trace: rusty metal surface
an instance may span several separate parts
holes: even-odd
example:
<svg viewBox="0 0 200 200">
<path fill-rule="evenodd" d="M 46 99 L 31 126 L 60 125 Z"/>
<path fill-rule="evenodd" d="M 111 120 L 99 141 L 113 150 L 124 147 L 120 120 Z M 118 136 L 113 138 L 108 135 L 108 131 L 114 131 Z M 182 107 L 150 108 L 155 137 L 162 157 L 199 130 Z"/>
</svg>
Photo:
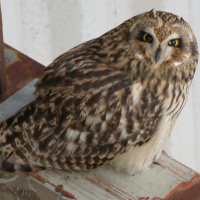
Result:
<svg viewBox="0 0 200 200">
<path fill-rule="evenodd" d="M 25 55 L 13 48 L 6 44 L 4 44 L 5 59 L 5 63 L 6 69 L 5 67 L 6 79 L 6 90 L 4 93 L 2 101 L 4 100 L 17 91 L 22 88 L 35 78 L 37 78 L 41 76 L 43 72 L 44 66 Z"/>
<path fill-rule="evenodd" d="M 4 93 L 6 90 L 5 74 L 5 66 L 4 51 L 3 35 L 2 26 L 2 22 L 1 7 L 0 8 L 0 101 L 4 99 Z"/>
<path fill-rule="evenodd" d="M 43 65 L 37 62 L 20 52 L 6 44 L 4 44 L 3 39 L 3 28 L 2 24 L 1 7 L 0 8 L 0 103 L 6 99 L 17 91 L 22 88 L 31 81 L 35 78 L 40 77 L 42 74 L 44 67 Z"/>
<path fill-rule="evenodd" d="M 96 200 L 110 200 L 114 199 L 119 200 L 177 200 L 200 200 L 200 175 L 194 171 L 171 158 L 163 153 L 159 162 L 162 166 L 157 165 L 150 168 L 150 170 L 143 173 L 132 176 L 117 173 L 109 164 L 96 169 L 87 171 L 78 171 L 70 170 L 72 171 L 56 170 L 56 169 L 26 174 L 22 173 L 10 173 L 0 172 L 0 200 L 9 199 L 5 197 L 11 197 L 10 200 L 18 199 L 21 200 L 27 199 L 34 200 L 65 199 Z M 24 193 L 24 197 L 20 196 L 22 190 Z M 17 198 L 13 196 L 18 194 Z"/>
<path fill-rule="evenodd" d="M 43 73 L 44 66 L 41 64 L 37 62 L 20 52 L 6 44 L 4 44 L 5 60 L 6 67 L 5 69 L 6 77 L 6 81 L 7 87 L 3 94 L 1 95 L 0 102 L 0 109 L 1 113 L 0 118 L 0 122 L 1 122 L 13 115 L 19 110 L 28 104 L 34 99 L 33 95 L 34 89 L 35 91 L 34 85 L 36 81 L 36 78 L 40 77 Z"/>
<path fill-rule="evenodd" d="M 196 174 L 190 181 L 181 183 L 168 194 L 167 197 L 164 198 L 164 200 L 180 200 L 178 199 L 185 200 L 200 200 L 200 175 L 198 174 Z"/>
</svg>

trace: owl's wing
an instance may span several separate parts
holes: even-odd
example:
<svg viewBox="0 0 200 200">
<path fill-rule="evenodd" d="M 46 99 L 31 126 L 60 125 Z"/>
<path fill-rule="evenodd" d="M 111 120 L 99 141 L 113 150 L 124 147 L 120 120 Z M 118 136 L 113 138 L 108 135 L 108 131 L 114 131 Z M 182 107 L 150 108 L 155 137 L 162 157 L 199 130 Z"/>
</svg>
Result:
<svg viewBox="0 0 200 200">
<path fill-rule="evenodd" d="M 147 110 L 151 103 L 151 101 L 144 102 L 148 95 L 140 83 L 131 81 L 128 74 L 113 69 L 102 63 L 88 62 L 89 63 L 80 64 L 71 68 L 69 67 L 57 71 L 52 69 L 52 67 L 47 68 L 44 77 L 37 83 L 36 100 L 25 108 L 17 115 L 1 125 L 2 133 L 2 143 L 0 148 L 7 163 L 18 163 L 22 165 L 30 164 L 33 165 L 52 166 L 60 168 L 77 168 L 81 169 L 94 168 L 113 158 L 117 155 L 126 151 L 128 146 L 138 144 L 142 141 L 146 141 L 153 133 L 154 122 L 151 122 L 151 133 L 144 134 L 139 138 L 141 131 L 149 126 L 150 115 Z M 147 122 L 142 122 L 143 115 L 149 118 Z M 143 106 L 143 111 L 138 112 Z M 154 112 L 152 107 L 152 113 Z"/>
</svg>

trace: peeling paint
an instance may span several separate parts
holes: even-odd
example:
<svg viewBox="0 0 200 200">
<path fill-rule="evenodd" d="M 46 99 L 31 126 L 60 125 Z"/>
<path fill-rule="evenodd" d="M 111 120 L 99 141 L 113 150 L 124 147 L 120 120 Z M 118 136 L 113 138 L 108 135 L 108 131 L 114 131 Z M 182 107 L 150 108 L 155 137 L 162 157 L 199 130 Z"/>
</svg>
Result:
<svg viewBox="0 0 200 200">
<path fill-rule="evenodd" d="M 59 193 L 61 194 L 62 192 L 62 196 L 64 196 L 68 198 L 76 200 L 76 197 L 70 193 L 60 188 L 61 185 L 56 186 L 56 185 L 53 184 L 49 181 L 43 178 L 43 177 L 36 173 L 31 173 L 38 179 L 36 180 L 41 180 L 43 183 L 43 181 L 45 182 L 45 186 L 49 188 L 50 190 L 54 190 Z"/>
</svg>

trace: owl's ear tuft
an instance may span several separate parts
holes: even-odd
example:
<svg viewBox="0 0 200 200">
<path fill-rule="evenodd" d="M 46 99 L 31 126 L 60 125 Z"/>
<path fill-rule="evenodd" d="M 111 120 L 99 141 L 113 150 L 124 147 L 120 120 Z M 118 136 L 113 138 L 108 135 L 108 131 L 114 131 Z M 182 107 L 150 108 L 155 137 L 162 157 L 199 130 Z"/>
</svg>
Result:
<svg viewBox="0 0 200 200">
<path fill-rule="evenodd" d="M 156 11 L 154 7 L 152 10 L 149 11 L 152 13 L 154 13 Z"/>
</svg>

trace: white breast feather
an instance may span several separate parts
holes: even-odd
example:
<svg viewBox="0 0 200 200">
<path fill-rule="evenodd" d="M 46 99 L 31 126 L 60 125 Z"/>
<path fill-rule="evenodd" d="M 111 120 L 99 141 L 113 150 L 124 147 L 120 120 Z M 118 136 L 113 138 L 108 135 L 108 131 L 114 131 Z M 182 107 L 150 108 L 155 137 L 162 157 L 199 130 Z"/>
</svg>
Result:
<svg viewBox="0 0 200 200">
<path fill-rule="evenodd" d="M 134 146 L 131 147 L 128 152 L 122 154 L 116 157 L 111 163 L 116 169 L 117 171 L 124 172 L 128 174 L 135 174 L 141 171 L 147 170 L 151 164 L 154 159 L 160 155 L 165 144 L 169 137 L 172 127 L 171 123 L 169 122 L 170 118 L 165 116 L 164 118 L 163 116 L 162 122 L 161 122 L 157 132 L 154 135 L 147 143 L 141 146 L 134 147 Z"/>
<path fill-rule="evenodd" d="M 140 146 L 135 146 L 137 147 L 132 146 L 127 152 L 115 157 L 111 162 L 111 164 L 117 171 L 122 172 L 133 175 L 141 171 L 147 170 L 154 160 L 158 159 L 161 154 L 164 147 L 170 135 L 172 129 L 176 121 L 177 117 L 181 111 L 186 101 L 187 97 L 187 95 L 185 95 L 185 101 L 182 105 L 181 103 L 176 107 L 176 103 L 167 113 L 166 108 L 170 107 L 169 106 L 168 101 L 163 105 L 163 113 L 165 113 L 162 118 L 156 133 L 153 136 L 148 142 Z M 173 114 L 177 112 L 178 110 L 178 113 L 174 119 L 172 121 L 172 118 Z M 182 97 L 180 97 L 181 99 L 182 101 Z M 173 109 L 173 113 L 171 112 Z M 174 111 L 175 106 L 176 108 Z"/>
</svg>

